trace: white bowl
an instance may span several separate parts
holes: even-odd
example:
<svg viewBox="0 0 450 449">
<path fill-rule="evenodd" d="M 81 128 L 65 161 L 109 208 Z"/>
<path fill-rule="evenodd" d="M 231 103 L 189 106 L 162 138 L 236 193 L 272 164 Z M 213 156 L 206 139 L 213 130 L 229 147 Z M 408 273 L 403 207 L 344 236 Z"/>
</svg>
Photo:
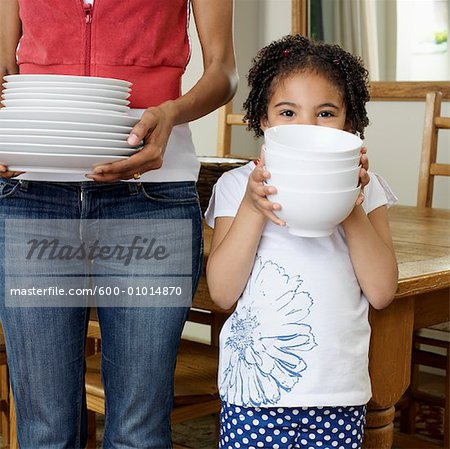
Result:
<svg viewBox="0 0 450 449">
<path fill-rule="evenodd" d="M 297 190 L 284 188 L 278 190 L 277 194 L 267 196 L 269 200 L 280 204 L 282 209 L 275 213 L 287 223 L 288 229 L 291 234 L 304 237 L 325 237 L 332 234 L 335 227 L 343 221 L 351 212 L 354 207 L 360 188 L 358 187 L 350 190 L 335 192 L 314 192 Z"/>
<path fill-rule="evenodd" d="M 269 172 L 276 171 L 303 172 L 324 172 L 348 170 L 357 167 L 360 162 L 360 155 L 350 158 L 314 160 L 303 159 L 279 153 L 274 153 L 269 149 L 265 147 L 264 150 L 265 163 L 266 167 Z"/>
<path fill-rule="evenodd" d="M 362 140 L 357 136 L 348 132 L 333 128 L 323 126 L 292 124 L 294 125 L 281 125 L 270 128 L 265 131 L 265 146 L 271 150 L 286 151 L 295 155 L 297 152 L 304 159 L 309 159 L 313 158 L 324 159 L 346 158 L 356 156 L 359 152 L 362 145 Z"/>
<path fill-rule="evenodd" d="M 285 188 L 289 189 L 311 191 L 336 191 L 353 189 L 358 185 L 359 177 L 360 167 L 356 167 L 349 170 L 330 172 L 308 172 L 304 173 L 280 171 L 276 170 L 270 172 L 271 176 L 267 181 L 268 184 L 282 190 Z"/>
<path fill-rule="evenodd" d="M 276 142 L 270 141 L 270 139 L 265 139 L 265 146 L 274 153 L 310 160 L 316 160 L 327 159 L 331 160 L 354 157 L 360 155 L 361 146 L 347 150 L 339 151 L 310 150 L 303 149 L 303 148 L 287 146 Z"/>
</svg>

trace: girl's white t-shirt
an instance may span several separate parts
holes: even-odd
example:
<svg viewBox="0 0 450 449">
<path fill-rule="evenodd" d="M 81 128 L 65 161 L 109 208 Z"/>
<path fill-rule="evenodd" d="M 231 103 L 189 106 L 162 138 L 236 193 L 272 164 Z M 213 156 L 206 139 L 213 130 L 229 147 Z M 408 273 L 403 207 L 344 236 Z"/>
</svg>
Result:
<svg viewBox="0 0 450 449">
<path fill-rule="evenodd" d="M 195 150 L 190 129 L 189 124 L 182 124 L 174 127 L 169 139 L 164 156 L 163 164 L 160 169 L 147 172 L 142 175 L 139 180 L 127 180 L 127 182 L 165 182 L 188 181 L 197 181 L 200 165 Z M 65 182 L 76 182 L 91 181 L 83 175 L 85 174 L 66 174 L 56 172 L 52 173 L 48 172 L 42 173 L 29 172 L 19 176 L 15 179 L 42 181 Z M 145 110 L 143 109 L 132 109 L 128 112 L 131 116 L 140 118 Z M 94 0 L 84 0 L 84 4 L 94 4 Z"/>
<path fill-rule="evenodd" d="M 353 269 L 343 229 L 339 225 L 331 236 L 320 238 L 303 238 L 289 234 L 287 229 L 268 222 L 265 226 L 250 277 L 235 310 L 223 326 L 220 337 L 219 389 L 222 400 L 235 405 L 265 407 L 332 406 L 361 405 L 367 403 L 372 395 L 368 368 L 368 356 L 370 333 L 368 318 L 369 303 L 362 293 Z M 253 162 L 223 174 L 214 188 L 209 207 L 206 212 L 206 221 L 212 228 L 216 217 L 235 216 L 244 194 L 248 178 L 254 167 Z M 371 179 L 365 190 L 364 210 L 368 213 L 381 206 L 392 204 L 396 199 L 384 181 L 371 172 Z"/>
</svg>

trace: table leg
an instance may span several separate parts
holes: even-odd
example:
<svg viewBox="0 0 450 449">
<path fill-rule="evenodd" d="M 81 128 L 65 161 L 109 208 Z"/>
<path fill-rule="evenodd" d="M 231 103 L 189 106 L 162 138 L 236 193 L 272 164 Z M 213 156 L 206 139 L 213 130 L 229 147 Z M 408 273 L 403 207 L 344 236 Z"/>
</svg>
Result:
<svg viewBox="0 0 450 449">
<path fill-rule="evenodd" d="M 369 315 L 372 332 L 369 355 L 369 368 L 372 385 L 372 398 L 368 405 L 367 420 L 363 448 L 368 449 L 388 449 L 392 447 L 393 439 L 393 423 L 395 411 L 395 405 L 406 390 L 410 382 L 410 374 L 412 343 L 412 337 L 414 321 L 414 297 L 397 298 L 387 309 L 379 310 L 371 309 Z"/>
<path fill-rule="evenodd" d="M 11 389 L 10 391 L 10 435 L 9 433 L 10 444 L 9 449 L 19 449 L 17 438 L 16 421 L 16 416 L 13 396 L 12 391 Z"/>
</svg>

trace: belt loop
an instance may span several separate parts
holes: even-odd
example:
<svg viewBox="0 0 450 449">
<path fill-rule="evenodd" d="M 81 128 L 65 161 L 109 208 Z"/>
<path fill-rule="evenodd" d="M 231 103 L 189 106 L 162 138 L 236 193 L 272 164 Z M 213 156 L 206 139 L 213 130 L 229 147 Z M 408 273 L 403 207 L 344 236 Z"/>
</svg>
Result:
<svg viewBox="0 0 450 449">
<path fill-rule="evenodd" d="M 19 180 L 19 189 L 24 192 L 27 192 L 29 187 L 29 181 L 25 180 Z"/>
<path fill-rule="evenodd" d="M 138 195 L 142 185 L 140 182 L 128 182 L 127 185 L 128 183 L 129 194 L 132 195 Z"/>
</svg>

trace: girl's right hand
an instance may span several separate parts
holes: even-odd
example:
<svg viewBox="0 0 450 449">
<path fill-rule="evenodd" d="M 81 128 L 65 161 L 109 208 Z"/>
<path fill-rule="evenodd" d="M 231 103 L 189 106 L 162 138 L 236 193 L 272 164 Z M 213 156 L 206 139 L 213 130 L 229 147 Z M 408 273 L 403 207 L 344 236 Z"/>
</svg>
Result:
<svg viewBox="0 0 450 449">
<path fill-rule="evenodd" d="M 364 202 L 365 197 L 364 196 L 364 190 L 365 186 L 369 183 L 370 177 L 368 173 L 369 163 L 367 155 L 367 148 L 362 146 L 360 153 L 360 164 L 361 168 L 360 171 L 359 184 L 361 188 L 360 192 L 355 203 L 356 207 L 360 205 Z"/>
<path fill-rule="evenodd" d="M 243 201 L 256 212 L 276 224 L 281 226 L 285 226 L 285 222 L 278 217 L 274 212 L 281 209 L 281 205 L 273 202 L 267 199 L 267 195 L 275 194 L 277 190 L 274 186 L 270 186 L 264 183 L 266 180 L 270 178 L 270 173 L 265 169 L 263 152 L 262 151 L 260 160 L 256 162 L 256 166 L 249 178 Z"/>
</svg>

